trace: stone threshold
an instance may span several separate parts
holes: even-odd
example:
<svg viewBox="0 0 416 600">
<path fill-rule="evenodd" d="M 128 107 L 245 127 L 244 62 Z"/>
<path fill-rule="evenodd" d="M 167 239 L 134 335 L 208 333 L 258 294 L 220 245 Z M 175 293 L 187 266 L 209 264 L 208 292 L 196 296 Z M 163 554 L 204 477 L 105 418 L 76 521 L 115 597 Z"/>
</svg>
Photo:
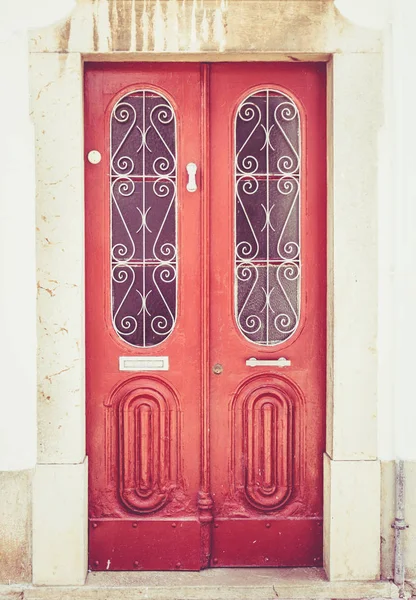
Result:
<svg viewBox="0 0 416 600">
<path fill-rule="evenodd" d="M 214 569 L 198 572 L 100 572 L 88 573 L 85 586 L 0 586 L 0 600 L 18 599 L 23 600 L 136 600 L 142 598 L 148 600 L 238 600 L 311 599 L 356 600 L 365 598 L 391 599 L 400 597 L 398 589 L 391 581 L 328 581 L 323 569 L 314 568 L 278 569 L 269 568 L 247 569 Z"/>
</svg>

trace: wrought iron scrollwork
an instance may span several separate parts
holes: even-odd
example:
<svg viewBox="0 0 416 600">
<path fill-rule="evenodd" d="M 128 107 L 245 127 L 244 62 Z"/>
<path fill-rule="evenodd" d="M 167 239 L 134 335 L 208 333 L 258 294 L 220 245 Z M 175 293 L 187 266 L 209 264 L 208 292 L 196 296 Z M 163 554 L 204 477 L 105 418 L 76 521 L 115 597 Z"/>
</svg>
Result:
<svg viewBox="0 0 416 600">
<path fill-rule="evenodd" d="M 282 343 L 294 333 L 299 323 L 300 307 L 301 256 L 300 239 L 300 118 L 297 106 L 288 96 L 278 90 L 267 89 L 258 91 L 244 99 L 237 110 L 235 122 L 235 311 L 238 326 L 242 334 L 249 340 L 261 345 L 272 346 Z"/>
<path fill-rule="evenodd" d="M 167 338 L 172 331 L 176 322 L 177 270 L 176 214 L 177 183 L 176 178 L 176 122 L 173 108 L 167 99 L 158 93 L 150 90 L 133 91 L 118 101 L 112 111 L 110 128 L 111 140 L 110 178 L 111 200 L 111 216 L 112 314 L 115 331 L 125 342 L 138 347 L 148 347 L 157 345 Z"/>
</svg>

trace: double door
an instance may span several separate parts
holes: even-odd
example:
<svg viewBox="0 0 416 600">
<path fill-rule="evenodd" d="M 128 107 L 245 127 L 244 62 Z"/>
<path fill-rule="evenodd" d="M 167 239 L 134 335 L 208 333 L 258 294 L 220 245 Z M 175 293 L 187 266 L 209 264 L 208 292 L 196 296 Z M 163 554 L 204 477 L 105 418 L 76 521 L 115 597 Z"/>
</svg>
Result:
<svg viewBox="0 0 416 600">
<path fill-rule="evenodd" d="M 325 72 L 323 64 L 256 63 L 182 64 L 141 63 L 117 65 L 87 64 L 85 80 L 87 448 L 89 460 L 89 567 L 93 570 L 196 570 L 208 567 L 243 566 L 316 566 L 322 564 L 322 518 L 326 340 L 326 289 Z"/>
</svg>

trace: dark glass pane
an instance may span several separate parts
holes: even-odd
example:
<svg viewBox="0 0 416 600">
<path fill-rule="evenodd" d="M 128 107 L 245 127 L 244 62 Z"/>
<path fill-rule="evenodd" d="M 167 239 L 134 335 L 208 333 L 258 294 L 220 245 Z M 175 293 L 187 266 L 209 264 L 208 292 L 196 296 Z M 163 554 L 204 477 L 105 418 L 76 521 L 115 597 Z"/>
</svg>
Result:
<svg viewBox="0 0 416 600">
<path fill-rule="evenodd" d="M 287 175 L 299 174 L 300 165 L 299 156 L 299 114 L 297 108 L 292 100 L 282 94 L 266 90 L 253 95 L 243 101 L 238 110 L 236 120 L 236 164 L 237 172 L 241 174 L 272 175 Z"/>
<path fill-rule="evenodd" d="M 169 261 L 176 260 L 176 181 L 165 177 L 153 180 L 142 178 L 129 179 L 121 178 L 114 179 L 112 186 L 112 240 L 113 260 L 122 261 L 134 259 L 139 260 L 154 260 Z"/>
<path fill-rule="evenodd" d="M 237 297 L 237 322 L 244 335 L 250 340 L 262 345 L 275 345 L 284 341 L 295 331 L 298 323 L 299 308 L 298 301 L 298 291 L 300 275 L 300 265 L 295 262 L 288 262 L 276 264 L 270 262 L 266 265 L 247 263 L 239 263 L 236 267 Z"/>
<path fill-rule="evenodd" d="M 121 99 L 114 108 L 111 120 L 111 249 L 112 271 L 112 306 L 114 327 L 122 339 L 135 346 L 146 347 L 157 345 L 165 339 L 173 329 L 176 317 L 177 261 L 176 234 L 176 134 L 174 113 L 169 101 L 152 91 L 137 91 Z"/>
<path fill-rule="evenodd" d="M 157 94 L 147 91 L 132 93 L 119 101 L 113 111 L 111 126 L 112 175 L 146 176 L 176 176 L 176 155 L 175 118 L 173 109 L 166 99 Z"/>
<path fill-rule="evenodd" d="M 235 179 L 236 201 L 235 245 L 236 277 L 236 317 L 241 332 L 251 341 L 264 345 L 276 345 L 286 340 L 295 330 L 299 321 L 300 263 L 300 128 L 298 109 L 291 99 L 280 92 L 263 90 L 245 99 L 237 110 L 235 135 L 236 167 Z"/>
<path fill-rule="evenodd" d="M 237 202 L 236 207 L 236 254 L 238 260 L 252 260 L 256 259 L 267 260 L 289 259 L 296 260 L 299 256 L 299 179 L 293 176 L 274 179 L 268 178 L 260 179 L 253 176 L 237 176 L 236 185 Z"/>
<path fill-rule="evenodd" d="M 134 346 L 143 347 L 153 346 L 158 344 L 169 335 L 174 326 L 176 315 L 176 266 L 172 264 L 164 264 L 152 265 L 144 263 L 140 265 L 127 264 L 114 266 L 112 273 L 113 309 L 113 324 L 118 334 L 126 341 Z"/>
</svg>

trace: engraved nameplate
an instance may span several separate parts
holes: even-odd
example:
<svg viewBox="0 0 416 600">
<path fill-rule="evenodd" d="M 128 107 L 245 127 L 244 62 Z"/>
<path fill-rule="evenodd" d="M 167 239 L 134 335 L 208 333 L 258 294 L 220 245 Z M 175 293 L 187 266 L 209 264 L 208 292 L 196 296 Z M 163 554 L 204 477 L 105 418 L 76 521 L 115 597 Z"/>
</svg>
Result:
<svg viewBox="0 0 416 600">
<path fill-rule="evenodd" d="M 137 357 L 131 356 L 119 357 L 119 371 L 165 371 L 169 370 L 169 357 L 165 356 L 154 357 L 150 356 Z"/>
</svg>

